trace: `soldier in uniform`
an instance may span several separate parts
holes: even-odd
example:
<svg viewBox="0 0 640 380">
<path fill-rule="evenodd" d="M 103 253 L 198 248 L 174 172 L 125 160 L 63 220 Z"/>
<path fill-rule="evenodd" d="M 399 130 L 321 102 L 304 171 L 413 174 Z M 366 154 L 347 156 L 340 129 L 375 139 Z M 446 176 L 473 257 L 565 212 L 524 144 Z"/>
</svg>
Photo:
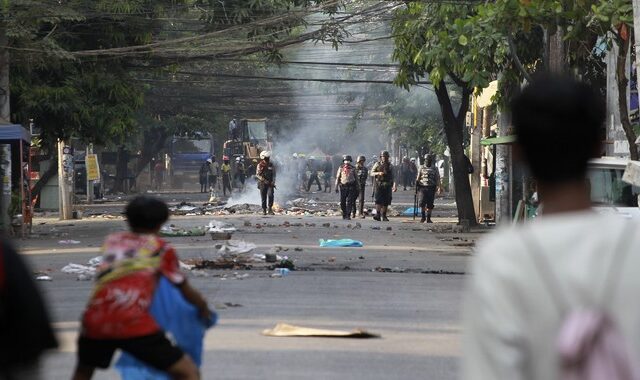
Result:
<svg viewBox="0 0 640 380">
<path fill-rule="evenodd" d="M 373 218 L 378 221 L 388 221 L 387 214 L 388 207 L 391 203 L 392 199 L 392 192 L 397 192 L 397 187 L 394 174 L 394 168 L 390 161 L 388 151 L 382 151 L 380 155 L 380 160 L 375 163 L 371 171 L 371 175 L 375 181 L 375 201 L 377 214 Z"/>
<path fill-rule="evenodd" d="M 336 193 L 340 192 L 340 203 L 343 216 L 343 219 L 350 220 L 351 211 L 353 209 L 358 188 L 358 182 L 355 168 L 352 164 L 352 157 L 346 154 L 343 158 L 343 163 L 338 170 L 336 174 L 335 189 Z"/>
<path fill-rule="evenodd" d="M 276 172 L 274 164 L 270 160 L 271 153 L 268 151 L 262 151 L 260 154 L 261 161 L 258 163 L 256 171 L 256 178 L 258 181 L 258 187 L 260 191 L 263 212 L 263 216 L 267 214 L 274 215 L 273 209 L 275 184 L 276 176 Z"/>
<path fill-rule="evenodd" d="M 236 157 L 236 169 L 234 177 L 236 184 L 241 190 L 242 191 L 244 191 L 245 182 L 246 178 L 246 169 L 244 159 L 244 157 Z"/>
<path fill-rule="evenodd" d="M 331 178 L 331 175 L 334 170 L 333 168 L 332 157 L 330 156 L 326 156 L 325 161 L 323 165 L 324 179 L 325 192 L 331 192 L 330 182 Z"/>
<path fill-rule="evenodd" d="M 421 166 L 416 179 L 416 185 L 420 190 L 421 198 L 420 196 L 421 218 L 421 223 L 432 223 L 431 217 L 434 206 L 435 195 L 441 184 L 439 171 L 435 165 L 435 156 L 431 154 L 427 154 L 425 157 L 425 163 Z"/>
<path fill-rule="evenodd" d="M 307 162 L 307 166 L 308 182 L 306 188 L 306 192 L 310 192 L 311 187 L 314 182 L 317 183 L 318 191 L 322 191 L 322 189 L 318 174 L 318 167 L 314 158 L 316 157 L 310 156 Z"/>
<path fill-rule="evenodd" d="M 364 212 L 365 192 L 366 182 L 368 178 L 368 170 L 365 164 L 366 158 L 362 155 L 358 156 L 355 168 L 358 182 L 357 202 L 354 202 L 352 216 L 354 219 L 356 215 L 356 208 L 358 209 L 359 217 L 363 219 L 365 218 Z"/>
</svg>

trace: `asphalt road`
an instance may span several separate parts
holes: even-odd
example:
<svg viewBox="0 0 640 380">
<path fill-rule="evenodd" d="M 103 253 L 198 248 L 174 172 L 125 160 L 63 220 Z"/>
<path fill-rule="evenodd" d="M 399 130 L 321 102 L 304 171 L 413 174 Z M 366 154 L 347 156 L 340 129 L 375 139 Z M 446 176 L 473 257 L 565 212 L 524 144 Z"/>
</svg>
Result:
<svg viewBox="0 0 640 380">
<path fill-rule="evenodd" d="M 276 244 L 283 248 L 279 254 L 289 256 L 299 269 L 282 278 L 270 278 L 271 270 L 260 264 L 248 271 L 214 270 L 189 274 L 190 279 L 219 311 L 220 323 L 206 335 L 203 379 L 452 379 L 456 378 L 460 348 L 459 313 L 466 268 L 474 241 L 487 231 L 479 230 L 467 234 L 451 233 L 453 208 L 450 200 L 441 199 L 435 225 L 425 225 L 400 217 L 383 224 L 369 219 L 346 222 L 337 217 L 232 215 L 223 217 L 201 216 L 172 217 L 172 223 L 182 227 L 205 225 L 210 219 L 225 220 L 240 229 L 233 237 L 257 244 L 256 252 L 263 253 Z M 69 263 L 84 264 L 98 253 L 104 234 L 126 228 L 122 219 L 90 219 L 62 222 L 45 216 L 36 220 L 35 238 L 17 242 L 35 270 L 47 272 L 54 280 L 40 283 L 49 303 L 61 345 L 60 350 L 49 355 L 42 363 L 43 379 L 68 379 L 73 368 L 79 317 L 91 290 L 91 281 L 77 281 L 75 275 L 61 273 L 60 268 Z M 352 330 L 359 327 L 382 336 L 377 339 L 297 338 L 265 337 L 260 332 L 282 322 L 310 327 Z M 181 237 L 168 239 L 177 247 L 181 259 L 215 258 L 216 254 L 210 237 Z M 319 248 L 318 238 L 351 238 L 364 241 L 364 248 Z M 121 210 L 122 204 L 112 202 L 85 210 L 91 212 Z M 163 194 L 166 200 L 203 199 L 199 194 Z M 411 205 L 412 192 L 397 192 L 396 203 Z M 97 373 L 96 379 L 119 379 L 117 372 L 113 369 Z M 335 202 L 332 194 L 314 194 L 320 202 Z M 79 244 L 71 245 L 58 243 L 70 239 L 79 240 Z M 243 279 L 236 279 L 235 273 L 249 275 Z"/>
</svg>

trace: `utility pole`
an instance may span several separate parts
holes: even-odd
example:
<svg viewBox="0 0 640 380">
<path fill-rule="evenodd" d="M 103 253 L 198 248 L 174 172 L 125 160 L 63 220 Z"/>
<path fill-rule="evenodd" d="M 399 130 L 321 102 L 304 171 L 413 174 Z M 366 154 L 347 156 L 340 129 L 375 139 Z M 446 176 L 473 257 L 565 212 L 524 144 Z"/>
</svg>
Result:
<svg viewBox="0 0 640 380">
<path fill-rule="evenodd" d="M 72 198 L 71 200 L 72 193 L 71 189 L 73 170 L 73 156 L 71 152 L 71 147 L 67 146 L 63 140 L 58 139 L 57 147 L 58 155 L 58 165 L 59 199 L 59 216 L 60 220 L 68 220 L 72 219 Z"/>
</svg>

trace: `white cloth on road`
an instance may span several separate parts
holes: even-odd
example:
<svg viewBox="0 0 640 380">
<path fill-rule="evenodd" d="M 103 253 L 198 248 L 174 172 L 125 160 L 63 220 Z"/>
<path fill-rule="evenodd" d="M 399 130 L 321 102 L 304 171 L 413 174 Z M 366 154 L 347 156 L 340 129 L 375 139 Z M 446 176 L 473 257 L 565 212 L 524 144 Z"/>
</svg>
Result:
<svg viewBox="0 0 640 380">
<path fill-rule="evenodd" d="M 464 314 L 464 340 L 463 379 L 485 380 L 506 379 L 550 380 L 558 378 L 558 360 L 555 347 L 556 336 L 564 319 L 560 314 L 547 285 L 536 267 L 531 254 L 545 255 L 559 281 L 563 298 L 568 300 L 573 308 L 595 308 L 603 302 L 597 298 L 602 294 L 612 256 L 611 251 L 616 248 L 625 223 L 636 223 L 613 215 L 599 215 L 592 211 L 560 215 L 544 216 L 527 225 L 502 229 L 479 243 L 465 299 Z M 640 232 L 637 225 L 625 239 L 632 239 L 626 247 L 631 247 L 620 272 L 608 277 L 617 281 L 613 298 L 609 300 L 609 312 L 627 341 L 632 360 L 640 364 L 640 307 L 636 302 L 640 285 L 640 277 L 636 272 L 640 265 L 640 254 L 637 249 Z M 542 252 L 525 245 L 524 233 L 537 242 Z"/>
</svg>

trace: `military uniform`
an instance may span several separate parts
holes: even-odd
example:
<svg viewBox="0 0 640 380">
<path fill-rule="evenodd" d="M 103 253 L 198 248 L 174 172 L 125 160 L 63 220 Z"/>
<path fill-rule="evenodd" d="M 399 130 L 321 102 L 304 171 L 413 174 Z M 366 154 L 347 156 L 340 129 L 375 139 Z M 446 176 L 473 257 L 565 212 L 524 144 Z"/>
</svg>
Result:
<svg viewBox="0 0 640 380">
<path fill-rule="evenodd" d="M 373 218 L 379 221 L 381 220 L 388 221 L 387 214 L 388 207 L 392 201 L 392 194 L 396 189 L 394 167 L 389 161 L 389 154 L 386 150 L 381 153 L 381 160 L 375 163 L 372 169 L 371 174 L 375 181 L 375 199 L 377 215 Z"/>
<path fill-rule="evenodd" d="M 356 206 L 358 209 L 359 217 L 364 218 L 364 208 L 365 194 L 366 182 L 368 178 L 368 170 L 366 166 L 362 163 L 358 162 L 355 168 L 358 181 L 357 202 L 354 202 L 352 214 L 354 218 L 356 215 Z"/>
<path fill-rule="evenodd" d="M 354 206 L 356 195 L 357 197 L 358 182 L 354 166 L 351 163 L 351 156 L 345 156 L 343 163 L 338 170 L 336 174 L 336 179 L 335 183 L 336 191 L 340 190 L 340 202 L 343 218 L 349 220 L 351 212 Z"/>
<path fill-rule="evenodd" d="M 439 170 L 435 167 L 434 160 L 431 156 L 425 159 L 425 164 L 421 166 L 416 179 L 416 185 L 420 190 L 421 197 L 420 198 L 420 204 L 422 215 L 421 222 L 426 222 L 431 223 L 431 214 L 434 207 L 435 196 L 440 182 Z"/>
<path fill-rule="evenodd" d="M 267 214 L 267 208 L 270 215 L 273 214 L 274 192 L 275 186 L 276 172 L 274 164 L 269 160 L 264 158 L 257 164 L 256 177 L 258 181 L 258 187 L 260 191 L 263 214 Z"/>
</svg>

